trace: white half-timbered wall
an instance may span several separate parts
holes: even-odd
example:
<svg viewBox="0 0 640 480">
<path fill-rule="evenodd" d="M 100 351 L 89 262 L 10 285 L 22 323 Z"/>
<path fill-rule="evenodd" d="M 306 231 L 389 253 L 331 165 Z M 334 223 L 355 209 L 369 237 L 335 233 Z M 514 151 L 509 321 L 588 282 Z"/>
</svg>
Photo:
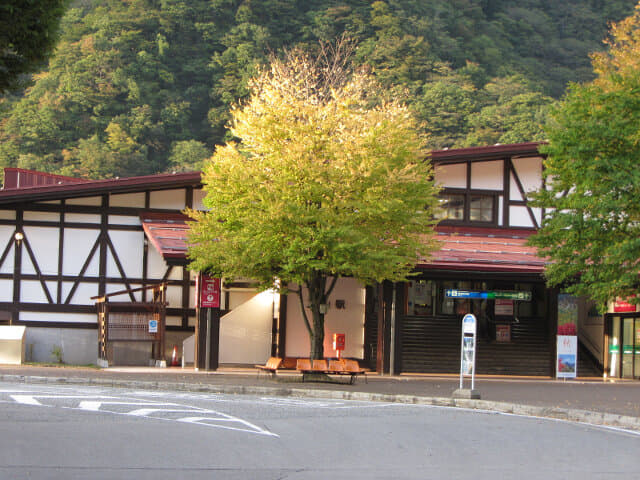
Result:
<svg viewBox="0 0 640 480">
<path fill-rule="evenodd" d="M 543 159 L 538 156 L 530 156 L 485 160 L 468 159 L 447 163 L 438 164 L 434 166 L 436 182 L 442 187 L 444 193 L 488 193 L 498 195 L 496 222 L 492 226 L 506 228 L 539 228 L 542 220 L 542 212 L 540 208 L 529 207 L 526 195 L 542 187 L 542 177 Z M 467 226 L 473 226 L 473 222 L 465 222 Z"/>
<path fill-rule="evenodd" d="M 0 311 L 4 319 L 26 327 L 93 329 L 88 338 L 96 337 L 90 356 L 85 363 L 95 362 L 97 346 L 95 302 L 91 297 L 122 290 L 140 287 L 164 281 L 168 283 L 167 296 L 168 305 L 166 318 L 168 330 L 185 331 L 195 325 L 194 294 L 195 275 L 182 266 L 170 266 L 146 239 L 139 216 L 142 211 L 174 213 L 183 211 L 185 207 L 201 207 L 203 194 L 199 188 L 183 188 L 122 194 L 108 194 L 50 201 L 7 204 L 0 207 Z M 147 292 L 136 293 L 113 297 L 113 301 L 147 301 Z M 42 351 L 39 360 L 48 360 L 46 351 Z M 17 232 L 24 234 L 22 240 L 16 237 Z"/>
</svg>

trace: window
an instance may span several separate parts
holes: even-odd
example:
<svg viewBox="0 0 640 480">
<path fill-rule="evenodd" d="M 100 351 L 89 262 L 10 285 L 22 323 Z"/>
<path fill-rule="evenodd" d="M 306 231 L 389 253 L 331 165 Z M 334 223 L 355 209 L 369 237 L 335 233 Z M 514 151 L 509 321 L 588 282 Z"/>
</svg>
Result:
<svg viewBox="0 0 640 480">
<path fill-rule="evenodd" d="M 471 190 L 458 192 L 445 190 L 440 196 L 440 211 L 435 217 L 447 223 L 461 223 L 465 222 L 470 223 L 497 224 L 497 193 L 493 192 L 479 192 Z"/>
<path fill-rule="evenodd" d="M 440 206 L 442 210 L 439 213 L 437 218 L 449 220 L 464 220 L 464 212 L 465 196 L 461 194 L 444 194 L 440 196 Z"/>
<path fill-rule="evenodd" d="M 494 222 L 494 197 L 490 195 L 484 195 L 470 194 L 470 201 L 469 220 L 473 222 Z"/>
</svg>

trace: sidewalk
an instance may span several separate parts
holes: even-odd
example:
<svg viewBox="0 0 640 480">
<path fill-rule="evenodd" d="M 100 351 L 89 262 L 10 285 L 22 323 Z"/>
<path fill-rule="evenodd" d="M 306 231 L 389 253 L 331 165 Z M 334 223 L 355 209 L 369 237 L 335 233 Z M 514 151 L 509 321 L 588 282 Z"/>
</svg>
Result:
<svg viewBox="0 0 640 480">
<path fill-rule="evenodd" d="M 344 382 L 347 378 L 339 378 L 343 383 L 302 383 L 300 375 L 295 372 L 282 372 L 274 379 L 262 373 L 259 379 L 254 368 L 222 368 L 214 372 L 197 372 L 192 368 L 178 368 L 113 367 L 106 369 L 75 367 L 15 366 L 0 364 L 0 381 L 14 382 L 107 385 L 134 388 L 268 395 L 300 396 L 455 406 L 572 420 L 630 428 L 640 430 L 640 381 L 621 380 L 607 381 L 596 378 L 588 378 L 565 381 L 541 377 L 506 377 L 476 376 L 475 388 L 482 395 L 480 400 L 451 399 L 451 395 L 459 385 L 459 376 L 416 375 L 384 376 L 367 374 L 367 383 L 360 377 L 354 386 Z"/>
</svg>

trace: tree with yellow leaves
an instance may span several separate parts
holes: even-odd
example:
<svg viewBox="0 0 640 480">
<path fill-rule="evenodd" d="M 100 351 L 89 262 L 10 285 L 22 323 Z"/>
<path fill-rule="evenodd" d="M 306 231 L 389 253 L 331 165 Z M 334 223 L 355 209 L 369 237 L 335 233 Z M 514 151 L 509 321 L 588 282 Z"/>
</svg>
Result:
<svg viewBox="0 0 640 480">
<path fill-rule="evenodd" d="M 297 294 L 310 339 L 310 358 L 323 358 L 324 308 L 339 277 L 353 277 L 364 283 L 403 280 L 410 274 L 418 256 L 427 257 L 435 245 L 432 235 L 437 191 L 419 127 L 407 108 L 395 100 L 380 100 L 381 92 L 366 72 L 351 72 L 348 67 L 348 46 L 344 42 L 330 48 L 325 45 L 316 58 L 295 50 L 272 62 L 252 80 L 250 99 L 232 110 L 231 134 L 237 139 L 218 148 L 206 165 L 203 177 L 208 212 L 189 212 L 195 220 L 191 232 L 192 268 L 229 277 L 254 278 L 265 289 L 274 286 Z"/>
</svg>

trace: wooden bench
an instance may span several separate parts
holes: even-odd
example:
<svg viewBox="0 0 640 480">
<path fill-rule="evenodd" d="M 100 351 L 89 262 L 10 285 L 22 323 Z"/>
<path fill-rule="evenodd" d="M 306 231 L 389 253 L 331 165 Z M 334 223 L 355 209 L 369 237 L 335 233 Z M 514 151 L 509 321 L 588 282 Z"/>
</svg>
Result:
<svg viewBox="0 0 640 480">
<path fill-rule="evenodd" d="M 354 384 L 358 374 L 359 375 L 364 375 L 365 379 L 365 383 L 367 383 L 366 372 L 364 369 L 360 368 L 357 360 L 344 359 L 336 360 L 330 360 L 328 363 L 326 359 L 318 360 L 313 360 L 313 362 L 309 359 L 303 358 L 297 359 L 296 369 L 302 373 L 304 382 L 305 374 L 314 373 L 321 373 L 329 375 L 350 375 L 350 384 Z"/>
<path fill-rule="evenodd" d="M 282 358 L 276 357 L 270 357 L 265 365 L 254 365 L 258 370 L 258 379 L 261 372 L 266 372 L 271 373 L 272 377 L 275 377 L 276 373 L 282 362 Z"/>
<path fill-rule="evenodd" d="M 368 383 L 366 375 L 366 370 L 362 369 L 358 364 L 357 360 L 345 359 L 340 359 L 336 360 L 331 360 L 329 363 L 329 373 L 333 374 L 342 375 L 350 375 L 350 384 L 354 384 L 358 374 L 359 375 L 363 375 L 365 379 L 365 383 Z"/>
<path fill-rule="evenodd" d="M 313 362 L 307 358 L 298 358 L 296 365 L 296 370 L 302 373 L 328 373 L 328 365 L 326 360 L 313 360 Z"/>
</svg>

